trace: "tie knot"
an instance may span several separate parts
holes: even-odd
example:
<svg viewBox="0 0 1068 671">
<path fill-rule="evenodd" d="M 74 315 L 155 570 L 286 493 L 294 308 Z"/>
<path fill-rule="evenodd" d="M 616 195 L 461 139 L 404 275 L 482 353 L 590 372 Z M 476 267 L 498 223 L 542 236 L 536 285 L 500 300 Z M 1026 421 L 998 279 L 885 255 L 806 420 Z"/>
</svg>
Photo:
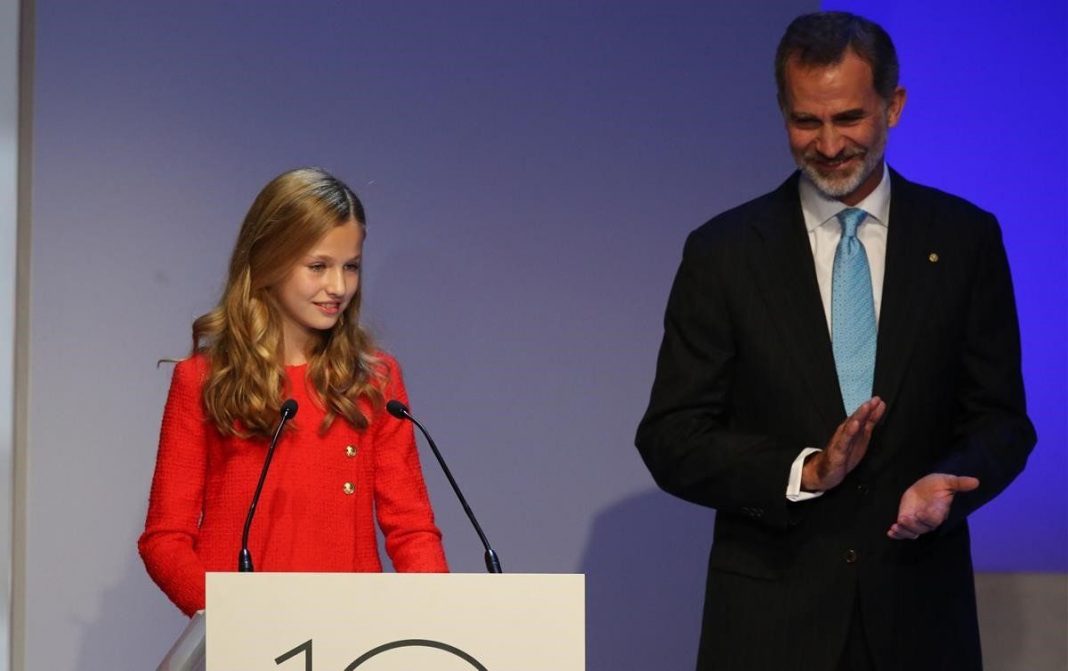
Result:
<svg viewBox="0 0 1068 671">
<path fill-rule="evenodd" d="M 842 225 L 842 233 L 843 237 L 850 238 L 855 237 L 857 228 L 867 215 L 864 210 L 857 208 L 848 208 L 838 213 L 837 217 Z"/>
</svg>

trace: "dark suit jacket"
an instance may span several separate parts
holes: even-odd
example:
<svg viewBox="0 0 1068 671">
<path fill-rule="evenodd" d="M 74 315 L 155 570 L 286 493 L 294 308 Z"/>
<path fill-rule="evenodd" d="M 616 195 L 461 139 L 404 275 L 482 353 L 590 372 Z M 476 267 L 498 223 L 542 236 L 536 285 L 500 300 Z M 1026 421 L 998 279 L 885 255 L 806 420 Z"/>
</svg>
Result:
<svg viewBox="0 0 1068 671">
<path fill-rule="evenodd" d="M 871 649 L 882 669 L 969 669 L 981 667 L 966 515 L 999 493 L 1021 471 L 1036 437 L 1026 414 L 1020 366 L 1019 336 L 1009 271 L 996 218 L 961 199 L 911 183 L 891 171 L 891 207 L 873 392 L 888 403 L 865 458 L 840 486 L 811 501 L 791 503 L 784 497 L 789 467 L 804 446 L 823 447 L 845 416 L 828 332 L 799 199 L 797 173 L 775 191 L 714 218 L 689 236 L 670 297 L 650 405 L 638 429 L 636 445 L 659 486 L 678 497 L 717 509 L 698 669 L 833 669 L 842 647 L 857 596 Z M 976 476 L 981 488 L 956 498 L 947 524 L 915 541 L 891 541 L 885 534 L 896 517 L 901 494 L 916 480 L 932 471 Z"/>
</svg>

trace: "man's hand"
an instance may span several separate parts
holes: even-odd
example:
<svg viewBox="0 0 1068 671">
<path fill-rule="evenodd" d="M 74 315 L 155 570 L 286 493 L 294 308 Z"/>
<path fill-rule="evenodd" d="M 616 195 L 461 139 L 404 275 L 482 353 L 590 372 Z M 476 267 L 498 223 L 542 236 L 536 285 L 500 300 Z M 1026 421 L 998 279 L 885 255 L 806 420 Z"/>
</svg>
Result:
<svg viewBox="0 0 1068 671">
<path fill-rule="evenodd" d="M 874 427 L 882 418 L 886 409 L 886 403 L 877 397 L 873 397 L 864 403 L 848 418 L 840 425 L 824 450 L 808 457 L 803 465 L 801 485 L 804 491 L 825 491 L 838 485 L 856 466 L 866 453 Z"/>
<path fill-rule="evenodd" d="M 935 473 L 923 477 L 907 489 L 901 498 L 897 520 L 890 528 L 887 534 L 890 538 L 898 540 L 914 539 L 940 526 L 948 516 L 955 493 L 975 490 L 979 485 L 979 480 L 973 477 Z"/>
</svg>

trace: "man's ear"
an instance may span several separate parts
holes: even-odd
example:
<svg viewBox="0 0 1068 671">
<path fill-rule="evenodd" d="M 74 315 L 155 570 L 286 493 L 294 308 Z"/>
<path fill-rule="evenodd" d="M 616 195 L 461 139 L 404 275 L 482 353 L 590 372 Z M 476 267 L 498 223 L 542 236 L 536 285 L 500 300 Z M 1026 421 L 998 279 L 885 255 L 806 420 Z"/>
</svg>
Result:
<svg viewBox="0 0 1068 671">
<path fill-rule="evenodd" d="M 898 86 L 891 95 L 887 110 L 888 126 L 893 127 L 897 125 L 905 105 L 907 97 L 907 93 L 905 88 Z"/>
</svg>

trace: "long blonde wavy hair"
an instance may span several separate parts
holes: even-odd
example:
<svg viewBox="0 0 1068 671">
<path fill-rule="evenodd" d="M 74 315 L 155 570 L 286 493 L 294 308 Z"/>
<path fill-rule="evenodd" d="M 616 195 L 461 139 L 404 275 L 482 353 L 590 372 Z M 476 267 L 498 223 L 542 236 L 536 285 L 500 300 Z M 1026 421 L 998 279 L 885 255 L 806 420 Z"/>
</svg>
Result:
<svg viewBox="0 0 1068 671">
<path fill-rule="evenodd" d="M 268 183 L 256 197 L 242 224 L 230 262 L 227 282 L 218 306 L 195 320 L 192 327 L 193 352 L 207 355 L 210 370 L 202 391 L 206 412 L 223 435 L 270 435 L 277 424 L 286 384 L 281 314 L 272 290 L 322 237 L 336 227 L 355 220 L 366 233 L 366 219 L 362 205 L 349 186 L 319 168 L 302 168 L 283 173 Z M 362 283 L 332 329 L 321 332 L 308 353 L 307 379 L 327 413 L 320 428 L 324 432 L 338 415 L 357 428 L 365 428 L 369 421 L 356 403 L 361 396 L 377 407 L 383 404 L 383 372 L 371 339 L 359 323 Z"/>
</svg>

